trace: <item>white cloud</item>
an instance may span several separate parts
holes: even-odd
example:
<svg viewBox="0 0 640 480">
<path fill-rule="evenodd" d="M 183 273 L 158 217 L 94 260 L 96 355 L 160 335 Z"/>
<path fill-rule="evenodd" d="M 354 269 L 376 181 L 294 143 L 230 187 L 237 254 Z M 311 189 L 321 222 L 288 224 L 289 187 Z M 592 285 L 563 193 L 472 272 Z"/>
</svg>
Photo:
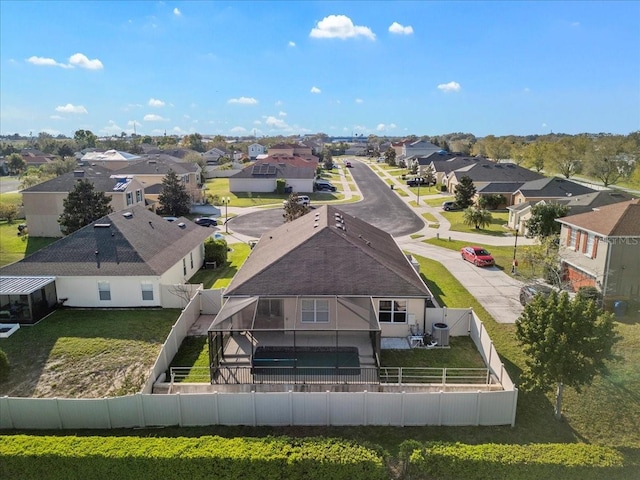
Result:
<svg viewBox="0 0 640 480">
<path fill-rule="evenodd" d="M 165 102 L 161 100 L 152 98 L 150 98 L 148 102 L 148 105 L 152 107 L 161 107 L 165 106 Z"/>
<path fill-rule="evenodd" d="M 287 116 L 287 113 L 283 111 L 280 111 L 279 114 L 279 116 L 283 117 Z"/>
<path fill-rule="evenodd" d="M 53 120 L 62 120 L 63 118 L 62 116 L 58 115 L 51 115 L 49 118 Z"/>
<path fill-rule="evenodd" d="M 395 34 L 404 35 L 410 35 L 414 33 L 412 26 L 404 26 L 400 24 L 397 22 L 393 22 L 389 27 L 388 31 L 391 33 Z"/>
<path fill-rule="evenodd" d="M 253 123 L 255 125 L 262 125 L 262 122 L 259 120 L 254 120 Z"/>
<path fill-rule="evenodd" d="M 385 131 L 387 127 L 386 126 L 385 124 L 381 123 L 377 125 L 376 130 L 379 131 Z"/>
<path fill-rule="evenodd" d="M 530 89 L 531 88 L 525 87 L 523 91 L 525 92 L 523 93 L 530 93 Z"/>
<path fill-rule="evenodd" d="M 283 105 L 283 102 L 281 100 L 277 100 L 274 104 L 275 106 L 279 106 Z"/>
<path fill-rule="evenodd" d="M 43 57 L 32 56 L 26 60 L 29 63 L 39 66 L 54 66 L 64 68 L 72 68 L 71 66 L 57 62 L 55 59 Z"/>
<path fill-rule="evenodd" d="M 88 113 L 87 109 L 83 106 L 82 105 L 74 106 L 73 104 L 69 103 L 62 106 L 59 106 L 54 109 L 58 112 L 65 113 L 86 114 Z"/>
<path fill-rule="evenodd" d="M 140 123 L 135 120 L 129 120 L 127 123 L 128 126 L 133 127 L 138 127 L 143 126 Z"/>
<path fill-rule="evenodd" d="M 355 101 L 355 103 L 359 103 L 360 104 L 364 102 L 363 99 L 359 98 L 356 98 Z"/>
<path fill-rule="evenodd" d="M 456 92 L 460 91 L 461 87 L 461 85 L 455 81 L 451 81 L 451 82 L 444 84 L 440 84 L 436 87 L 440 90 L 444 92 Z"/>
<path fill-rule="evenodd" d="M 179 134 L 183 134 L 187 132 L 185 131 L 178 126 L 174 126 L 172 130 L 174 133 Z"/>
<path fill-rule="evenodd" d="M 112 120 L 109 120 L 108 124 L 107 126 L 102 128 L 101 132 L 108 135 L 120 134 L 123 130 L 123 129 Z"/>
<path fill-rule="evenodd" d="M 241 134 L 246 133 L 247 130 L 243 127 L 239 126 L 237 126 L 230 129 L 230 133 L 237 134 Z"/>
<path fill-rule="evenodd" d="M 313 86 L 310 91 L 312 93 L 317 94 L 321 93 L 321 90 L 317 87 Z"/>
<path fill-rule="evenodd" d="M 70 64 L 78 67 L 92 70 L 96 70 L 103 69 L 103 65 L 101 61 L 97 59 L 90 60 L 88 57 L 81 53 L 76 53 L 69 58 L 69 62 Z"/>
<path fill-rule="evenodd" d="M 344 15 L 329 15 L 317 23 L 310 33 L 310 37 L 315 38 L 337 38 L 344 39 L 358 37 L 364 37 L 370 40 L 375 40 L 376 36 L 369 27 L 354 25 L 351 19 Z"/>
<path fill-rule="evenodd" d="M 289 127 L 285 121 L 281 119 L 277 118 L 273 116 L 268 116 L 265 122 L 268 126 L 273 128 L 285 130 L 289 128 Z"/>
<path fill-rule="evenodd" d="M 259 101 L 254 98 L 250 97 L 241 97 L 237 98 L 232 98 L 228 100 L 228 103 L 231 104 L 254 105 L 258 103 L 258 102 Z"/>
<path fill-rule="evenodd" d="M 292 41 L 289 41 L 288 44 L 289 47 L 295 47 L 296 45 L 296 43 Z"/>
<path fill-rule="evenodd" d="M 166 121 L 168 120 L 159 115 L 153 114 L 148 114 L 144 116 L 143 120 L 146 121 L 152 121 L 150 122 L 159 121 Z"/>
<path fill-rule="evenodd" d="M 179 16 L 181 16 L 181 12 L 176 6 L 173 11 L 174 15 Z"/>
</svg>

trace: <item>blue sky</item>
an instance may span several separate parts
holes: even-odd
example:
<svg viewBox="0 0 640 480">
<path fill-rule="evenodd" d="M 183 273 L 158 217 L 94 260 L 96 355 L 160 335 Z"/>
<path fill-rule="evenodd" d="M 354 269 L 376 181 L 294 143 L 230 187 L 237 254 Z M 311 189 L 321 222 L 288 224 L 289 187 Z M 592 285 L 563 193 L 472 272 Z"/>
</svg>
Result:
<svg viewBox="0 0 640 480">
<path fill-rule="evenodd" d="M 77 129 L 88 129 L 99 135 L 127 133 L 157 134 L 286 135 L 323 132 L 329 135 L 434 135 L 465 131 L 478 136 L 597 132 L 626 134 L 640 129 L 640 2 L 399 2 L 287 2 L 203 2 L 17 1 L 1 0 L 0 10 L 0 134 L 61 133 L 72 136 Z"/>
</svg>

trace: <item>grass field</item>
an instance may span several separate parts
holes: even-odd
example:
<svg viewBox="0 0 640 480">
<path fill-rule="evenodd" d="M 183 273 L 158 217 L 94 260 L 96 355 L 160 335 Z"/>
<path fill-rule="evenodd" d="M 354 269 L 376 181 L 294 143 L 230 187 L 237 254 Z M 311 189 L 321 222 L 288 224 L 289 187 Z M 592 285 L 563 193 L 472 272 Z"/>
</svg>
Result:
<svg viewBox="0 0 640 480">
<path fill-rule="evenodd" d="M 450 230 L 453 231 L 482 234 L 496 236 L 508 236 L 512 234 L 504 227 L 508 220 L 508 212 L 496 211 L 491 211 L 492 219 L 492 223 L 488 226 L 483 228 L 477 229 L 473 226 L 468 226 L 463 223 L 464 213 L 463 211 L 450 211 L 448 212 L 442 212 L 442 214 L 451 224 Z"/>
<path fill-rule="evenodd" d="M 94 398 L 132 394 L 140 391 L 167 335 L 181 311 L 172 309 L 142 310 L 79 310 L 63 309 L 57 311 L 36 325 L 22 328 L 7 338 L 0 338 L 0 348 L 8 355 L 11 367 L 9 380 L 0 384 L 0 395 L 34 397 Z"/>
<path fill-rule="evenodd" d="M 212 288 L 216 289 L 228 286 L 237 271 L 250 253 L 250 249 L 249 245 L 242 243 L 234 243 L 229 245 L 230 250 L 227 258 L 228 264 L 215 269 L 204 269 L 197 272 L 188 282 L 195 284 L 202 283 L 204 288 L 208 289 Z"/>
<path fill-rule="evenodd" d="M 18 236 L 17 226 L 22 222 L 16 221 L 10 224 L 5 221 L 0 223 L 0 266 L 6 265 L 22 259 L 22 258 L 43 248 L 58 239 L 55 238 L 33 238 L 26 236 Z"/>
</svg>

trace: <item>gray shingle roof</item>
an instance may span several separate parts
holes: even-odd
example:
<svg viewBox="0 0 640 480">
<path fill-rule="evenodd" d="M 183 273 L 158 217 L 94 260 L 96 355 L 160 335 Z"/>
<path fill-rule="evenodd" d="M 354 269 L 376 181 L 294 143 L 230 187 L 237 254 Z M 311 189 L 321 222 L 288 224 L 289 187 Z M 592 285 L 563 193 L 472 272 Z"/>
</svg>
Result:
<svg viewBox="0 0 640 480">
<path fill-rule="evenodd" d="M 520 191 L 526 196 L 541 197 L 559 197 L 581 195 L 594 192 L 594 190 L 590 188 L 572 181 L 557 177 L 541 178 L 536 180 L 528 181 L 520 187 Z"/>
<path fill-rule="evenodd" d="M 538 179 L 544 178 L 543 175 L 512 163 L 497 163 L 481 159 L 485 161 L 475 163 L 468 167 L 463 169 L 457 169 L 453 174 L 458 178 L 467 175 L 475 182 L 526 182 Z"/>
<path fill-rule="evenodd" d="M 175 157 L 164 154 L 153 154 L 142 160 L 137 161 L 123 168 L 116 171 L 117 174 L 144 175 L 155 174 L 165 176 L 171 168 L 177 174 L 196 173 L 199 168 L 197 164 L 188 162 L 181 162 Z"/>
<path fill-rule="evenodd" d="M 109 177 L 115 173 L 111 170 L 100 166 L 84 166 L 76 169 L 76 172 L 83 172 L 84 176 L 80 177 L 76 176 L 73 172 L 61 175 L 50 180 L 33 186 L 22 191 L 24 192 L 70 192 L 79 180 L 87 180 L 92 183 L 97 191 L 108 192 L 112 191 L 118 180 Z"/>
<path fill-rule="evenodd" d="M 286 163 L 282 164 L 281 163 L 273 164 L 269 162 L 264 162 L 275 167 L 268 173 L 263 173 L 259 174 L 253 172 L 260 171 L 253 168 L 261 164 L 259 161 L 258 163 L 249 165 L 230 177 L 231 178 L 287 178 L 291 179 L 295 178 L 304 179 L 311 179 L 315 178 L 316 169 L 313 167 L 300 167 Z"/>
<path fill-rule="evenodd" d="M 247 260 L 229 285 L 225 295 L 350 295 L 404 297 L 416 296 L 420 297 L 431 296 L 431 293 L 391 236 L 385 232 L 363 221 L 349 215 L 331 206 L 323 206 L 294 221 L 283 225 L 263 235 Z M 344 222 L 345 229 L 336 227 L 336 214 L 340 215 Z"/>
<path fill-rule="evenodd" d="M 4 267 L 0 271 L 0 275 L 12 275 L 33 276 L 38 275 L 61 276 L 137 276 L 162 275 L 214 232 L 210 229 L 201 227 L 184 218 L 174 222 L 168 222 L 140 205 L 106 216 L 79 230 L 55 242 L 20 261 Z M 133 215 L 128 218 L 122 214 L 130 211 Z M 95 227 L 96 224 L 109 225 L 108 227 Z M 179 222 L 184 222 L 184 229 L 179 226 Z"/>
<path fill-rule="evenodd" d="M 501 194 L 504 193 L 508 193 L 510 194 L 515 192 L 524 184 L 521 182 L 491 182 L 479 188 L 478 188 L 477 192 L 482 194 L 497 193 Z"/>
</svg>

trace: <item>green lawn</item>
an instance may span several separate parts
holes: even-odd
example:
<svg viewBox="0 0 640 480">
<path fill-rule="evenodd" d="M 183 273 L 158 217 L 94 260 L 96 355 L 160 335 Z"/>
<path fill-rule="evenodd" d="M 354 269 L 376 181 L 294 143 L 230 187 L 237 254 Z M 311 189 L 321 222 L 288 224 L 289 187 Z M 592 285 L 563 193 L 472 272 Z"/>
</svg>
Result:
<svg viewBox="0 0 640 480">
<path fill-rule="evenodd" d="M 424 199 L 424 203 L 430 206 L 435 207 L 441 207 L 443 202 L 448 201 L 454 200 L 456 198 L 452 195 L 444 194 L 440 194 L 437 196 L 433 196 Z"/>
<path fill-rule="evenodd" d="M 427 212 L 422 214 L 422 217 L 430 223 L 440 224 L 436 217 L 432 214 Z"/>
<path fill-rule="evenodd" d="M 475 227 L 466 225 L 463 223 L 464 213 L 463 211 L 450 211 L 448 212 L 442 212 L 442 214 L 451 224 L 450 230 L 455 231 L 472 233 L 476 233 L 495 236 L 507 236 L 511 233 L 504 227 L 508 220 L 508 212 L 496 211 L 490 211 L 493 219 L 492 222 L 489 226 L 479 229 L 475 229 Z"/>
<path fill-rule="evenodd" d="M 242 243 L 234 243 L 229 245 L 230 251 L 228 252 L 227 265 L 214 269 L 200 269 L 189 281 L 189 283 L 196 284 L 202 283 L 204 288 L 208 289 L 212 288 L 216 289 L 228 286 L 232 279 L 251 251 L 249 245 Z"/>
<path fill-rule="evenodd" d="M 17 227 L 22 221 L 18 220 L 9 225 L 7 222 L 0 222 L 0 267 L 20 260 L 30 254 L 43 248 L 58 239 L 51 238 L 20 236 L 17 235 L 18 232 Z"/>
<path fill-rule="evenodd" d="M 172 326 L 180 314 L 177 309 L 137 310 L 62 309 L 33 326 L 22 327 L 8 338 L 0 338 L 0 347 L 8 356 L 11 366 L 9 380 L 0 384 L 0 395 L 35 397 L 93 398 L 125 395 L 139 392 L 146 381 L 151 368 Z"/>
</svg>

